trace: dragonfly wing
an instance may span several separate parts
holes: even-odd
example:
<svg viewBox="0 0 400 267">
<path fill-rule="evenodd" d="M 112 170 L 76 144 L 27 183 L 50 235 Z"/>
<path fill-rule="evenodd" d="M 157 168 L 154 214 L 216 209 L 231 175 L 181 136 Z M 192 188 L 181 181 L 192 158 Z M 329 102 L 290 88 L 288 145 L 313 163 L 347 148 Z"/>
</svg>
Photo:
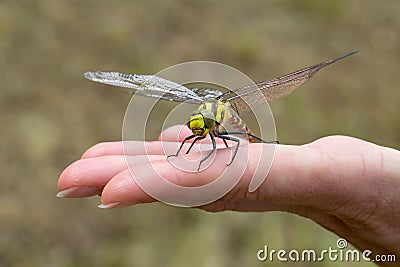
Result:
<svg viewBox="0 0 400 267">
<path fill-rule="evenodd" d="M 313 65 L 291 73 L 271 80 L 261 82 L 243 87 L 226 93 L 217 98 L 223 101 L 229 101 L 239 114 L 240 113 L 250 110 L 249 106 L 254 107 L 263 103 L 266 101 L 270 102 L 284 97 L 290 94 L 309 79 L 314 74 L 321 69 L 339 60 L 358 52 L 359 51 L 355 51 L 332 60 Z"/>
<path fill-rule="evenodd" d="M 206 87 L 202 87 L 200 88 L 192 88 L 191 90 L 196 94 L 201 97 L 205 100 L 213 101 L 223 94 L 222 92 L 216 89 Z"/>
<path fill-rule="evenodd" d="M 255 107 L 262 104 L 266 102 L 270 102 L 284 97 L 288 95 L 304 83 L 310 78 L 312 74 L 308 75 L 310 76 L 298 77 L 296 79 L 284 81 L 280 80 L 281 78 L 275 79 L 254 84 L 250 86 L 243 87 L 242 90 L 237 90 L 232 97 L 227 99 L 231 105 L 239 114 L 247 111 L 251 109 L 251 107 Z"/>
<path fill-rule="evenodd" d="M 101 83 L 116 86 L 132 89 L 132 93 L 149 97 L 158 98 L 171 101 L 195 103 L 202 103 L 204 99 L 186 87 L 172 81 L 164 79 L 158 76 L 150 75 L 127 74 L 116 72 L 107 72 L 97 71 L 95 72 L 88 72 L 84 73 L 84 77 L 90 80 Z"/>
</svg>

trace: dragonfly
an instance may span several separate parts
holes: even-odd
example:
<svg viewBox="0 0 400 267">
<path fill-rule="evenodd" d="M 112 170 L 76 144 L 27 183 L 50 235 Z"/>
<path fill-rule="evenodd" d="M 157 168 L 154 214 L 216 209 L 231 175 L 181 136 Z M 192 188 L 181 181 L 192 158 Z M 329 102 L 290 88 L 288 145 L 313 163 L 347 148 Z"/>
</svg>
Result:
<svg viewBox="0 0 400 267">
<path fill-rule="evenodd" d="M 270 80 L 263 81 L 232 90 L 230 90 L 224 93 L 217 89 L 207 87 L 191 88 L 154 75 L 128 74 L 117 72 L 91 71 L 84 73 L 84 77 L 92 81 L 120 87 L 129 88 L 131 92 L 138 95 L 176 102 L 183 102 L 195 104 L 199 104 L 199 108 L 190 115 L 187 124 L 192 133 L 184 139 L 176 153 L 166 157 L 177 157 L 181 151 L 186 142 L 193 139 L 193 141 L 186 152 L 188 155 L 195 143 L 209 136 L 212 144 L 212 148 L 208 154 L 201 158 L 198 168 L 198 172 L 201 166 L 216 150 L 216 143 L 215 138 L 223 139 L 222 140 L 228 149 L 228 141 L 235 143 L 232 156 L 230 160 L 226 165 L 231 165 L 235 158 L 239 149 L 240 141 L 235 135 L 241 135 L 246 137 L 250 143 L 260 142 L 261 143 L 280 143 L 276 140 L 270 141 L 265 141 L 253 134 L 240 117 L 240 115 L 263 103 L 278 100 L 290 94 L 303 84 L 317 72 L 323 68 L 358 52 L 354 51 L 339 57 L 310 66 Z M 236 131 L 227 131 L 224 126 L 228 122 Z"/>
</svg>

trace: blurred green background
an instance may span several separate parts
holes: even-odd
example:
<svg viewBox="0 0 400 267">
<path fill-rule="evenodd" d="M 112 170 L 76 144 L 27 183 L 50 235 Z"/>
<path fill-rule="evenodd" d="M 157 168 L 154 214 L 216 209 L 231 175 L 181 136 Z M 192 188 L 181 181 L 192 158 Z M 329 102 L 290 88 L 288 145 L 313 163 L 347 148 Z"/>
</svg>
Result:
<svg viewBox="0 0 400 267">
<path fill-rule="evenodd" d="M 0 2 L 0 109 L 1 140 L 0 167 L 2 172 L 0 183 L 0 266 L 267 266 L 256 260 L 256 252 L 266 244 L 273 249 L 326 249 L 335 246 L 337 237 L 311 221 L 294 215 L 275 212 L 260 214 L 246 214 L 230 212 L 212 214 L 197 210 L 177 208 L 161 204 L 142 205 L 118 210 L 99 210 L 99 197 L 84 199 L 59 199 L 55 197 L 58 176 L 67 165 L 79 158 L 88 147 L 101 141 L 120 140 L 123 115 L 130 98 L 127 94 L 85 80 L 82 75 L 84 71 L 97 69 L 150 74 L 177 63 L 194 60 L 209 60 L 223 63 L 241 70 L 255 81 L 268 79 L 356 50 L 360 53 L 323 70 L 293 95 L 271 105 L 275 115 L 279 141 L 289 144 L 302 144 L 327 135 L 340 134 L 353 136 L 398 149 L 400 145 L 399 101 L 400 65 L 400 1 L 393 1 L 194 1 L 64 1 L 60 0 L 4 1 Z M 368 266 L 364 264 L 321 262 L 317 263 L 294 263 L 293 266 Z M 282 266 L 277 261 L 268 266 Z"/>
</svg>

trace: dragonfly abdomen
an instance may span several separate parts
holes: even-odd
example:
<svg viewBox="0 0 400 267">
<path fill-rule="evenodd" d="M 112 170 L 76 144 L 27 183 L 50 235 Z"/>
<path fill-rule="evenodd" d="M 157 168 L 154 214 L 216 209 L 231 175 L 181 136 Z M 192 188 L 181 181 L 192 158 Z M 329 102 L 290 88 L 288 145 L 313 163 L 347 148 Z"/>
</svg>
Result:
<svg viewBox="0 0 400 267">
<path fill-rule="evenodd" d="M 254 138 L 253 135 L 248 127 L 241 118 L 237 116 L 231 115 L 228 120 L 229 120 L 229 124 L 237 130 L 237 132 L 240 132 L 247 136 L 249 142 L 254 143 L 259 142 L 259 139 Z"/>
</svg>

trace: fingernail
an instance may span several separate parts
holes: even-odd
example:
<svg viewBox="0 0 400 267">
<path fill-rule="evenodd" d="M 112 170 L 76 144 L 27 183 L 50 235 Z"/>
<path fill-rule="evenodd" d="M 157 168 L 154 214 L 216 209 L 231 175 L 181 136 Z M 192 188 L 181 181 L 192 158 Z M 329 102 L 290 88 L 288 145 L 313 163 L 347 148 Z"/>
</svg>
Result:
<svg viewBox="0 0 400 267">
<path fill-rule="evenodd" d="M 111 202 L 113 203 L 103 204 L 98 205 L 98 208 L 105 209 L 117 208 L 121 208 L 129 206 L 136 204 L 138 203 L 136 202 Z"/>
<path fill-rule="evenodd" d="M 101 192 L 100 191 L 97 187 L 81 186 L 82 187 L 74 187 L 64 190 L 61 191 L 56 194 L 57 197 L 62 198 L 74 198 L 87 197 L 97 195 Z"/>
</svg>

